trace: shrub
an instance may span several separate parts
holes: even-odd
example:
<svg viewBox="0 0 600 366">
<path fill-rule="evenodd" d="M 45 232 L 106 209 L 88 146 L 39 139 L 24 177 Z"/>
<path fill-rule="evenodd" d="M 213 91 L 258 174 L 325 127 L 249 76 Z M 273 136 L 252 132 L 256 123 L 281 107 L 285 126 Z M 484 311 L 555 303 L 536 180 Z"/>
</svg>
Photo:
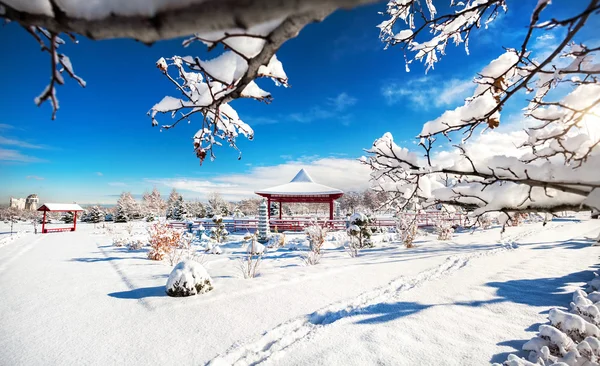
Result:
<svg viewBox="0 0 600 366">
<path fill-rule="evenodd" d="M 315 253 L 320 254 L 328 233 L 328 229 L 324 226 L 319 225 L 315 223 L 305 228 L 305 233 L 306 233 L 309 244 L 310 251 Z"/>
<path fill-rule="evenodd" d="M 150 243 L 151 249 L 148 254 L 148 258 L 154 260 L 161 260 L 179 246 L 181 235 L 181 233 L 168 227 L 166 224 L 156 223 L 149 227 L 148 230 L 150 237 Z"/>
<path fill-rule="evenodd" d="M 487 214 L 483 214 L 479 219 L 479 222 L 481 226 L 481 228 L 485 230 L 491 228 L 492 224 L 492 220 L 491 215 Z"/>
<path fill-rule="evenodd" d="M 244 256 L 239 259 L 239 268 L 241 272 L 244 279 L 253 278 L 257 276 L 259 272 L 259 268 L 263 255 L 265 251 L 265 246 L 259 243 L 258 242 L 256 236 L 253 236 Z"/>
<path fill-rule="evenodd" d="M 414 246 L 413 242 L 416 238 L 418 234 L 418 227 L 416 221 L 416 216 L 414 217 L 403 216 L 396 219 L 396 230 L 398 238 L 407 248 L 413 248 Z"/>
<path fill-rule="evenodd" d="M 141 249 L 144 245 L 144 243 L 140 240 L 132 240 L 127 243 L 127 248 L 130 250 L 137 250 Z"/>
<path fill-rule="evenodd" d="M 178 263 L 173 269 L 166 284 L 166 291 L 169 296 L 178 297 L 191 296 L 208 292 L 213 289 L 212 279 L 211 278 L 204 267 L 199 263 L 192 260 L 186 260 Z"/>
<path fill-rule="evenodd" d="M 452 226 L 451 222 L 446 220 L 442 218 L 435 223 L 435 232 L 436 232 L 438 236 L 438 240 L 450 240 L 452 237 L 453 232 L 454 234 L 454 229 Z"/>
<path fill-rule="evenodd" d="M 369 226 L 373 221 L 367 216 L 361 213 L 355 213 L 350 217 L 349 221 L 349 225 L 347 232 L 351 239 L 356 242 L 356 247 L 359 249 L 367 248 L 372 248 L 373 244 L 371 240 L 372 231 Z"/>
<path fill-rule="evenodd" d="M 212 220 L 215 225 L 211 230 L 210 233 L 210 237 L 214 240 L 219 244 L 224 242 L 228 234 L 229 234 L 225 227 L 222 216 L 218 215 L 215 215 L 212 219 Z"/>
</svg>

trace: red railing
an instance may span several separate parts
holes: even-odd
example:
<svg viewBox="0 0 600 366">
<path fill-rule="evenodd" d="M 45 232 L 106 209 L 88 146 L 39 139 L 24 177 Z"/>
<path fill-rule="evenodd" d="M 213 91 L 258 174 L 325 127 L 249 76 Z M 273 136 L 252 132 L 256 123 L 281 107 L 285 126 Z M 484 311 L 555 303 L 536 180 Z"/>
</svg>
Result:
<svg viewBox="0 0 600 366">
<path fill-rule="evenodd" d="M 416 218 L 417 225 L 421 227 L 425 227 L 434 225 L 436 221 L 443 220 L 449 221 L 454 225 L 460 226 L 464 224 L 465 215 L 457 214 L 451 216 L 436 212 L 426 212 L 424 213 L 405 213 L 406 218 L 410 220 Z M 303 231 L 305 227 L 314 222 L 315 218 L 305 217 L 295 217 L 282 219 L 274 218 L 270 219 L 270 228 L 273 232 L 276 228 L 278 232 L 286 231 Z M 258 224 L 258 219 L 235 218 L 237 219 L 224 219 L 224 224 L 226 229 L 231 232 L 248 231 L 256 231 Z M 347 223 L 346 219 L 336 220 L 329 220 L 322 218 L 315 220 L 318 224 L 327 226 L 332 230 L 345 230 Z M 396 227 L 396 218 L 380 218 L 373 220 L 372 226 L 377 227 Z M 202 225 L 205 229 L 209 229 L 215 226 L 210 218 L 193 221 L 193 229 L 197 229 Z M 187 229 L 189 227 L 187 223 L 181 222 L 173 222 L 168 225 L 175 228 Z"/>
</svg>

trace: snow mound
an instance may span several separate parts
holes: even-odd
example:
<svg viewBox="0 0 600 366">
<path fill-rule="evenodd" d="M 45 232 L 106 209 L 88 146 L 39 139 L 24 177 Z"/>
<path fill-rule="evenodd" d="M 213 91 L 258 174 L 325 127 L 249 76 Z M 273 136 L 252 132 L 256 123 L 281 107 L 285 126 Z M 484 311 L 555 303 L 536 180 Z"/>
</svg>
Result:
<svg viewBox="0 0 600 366">
<path fill-rule="evenodd" d="M 255 242 L 250 244 L 249 244 L 247 248 L 247 253 L 251 255 L 260 255 L 264 254 L 265 250 L 265 245 L 262 244 L 257 242 Z"/>
<path fill-rule="evenodd" d="M 168 279 L 166 287 L 166 291 L 169 296 L 178 297 L 191 296 L 207 292 L 213 289 L 212 280 L 204 267 L 199 263 L 191 260 L 187 260 L 179 263 L 175 266 Z"/>
</svg>

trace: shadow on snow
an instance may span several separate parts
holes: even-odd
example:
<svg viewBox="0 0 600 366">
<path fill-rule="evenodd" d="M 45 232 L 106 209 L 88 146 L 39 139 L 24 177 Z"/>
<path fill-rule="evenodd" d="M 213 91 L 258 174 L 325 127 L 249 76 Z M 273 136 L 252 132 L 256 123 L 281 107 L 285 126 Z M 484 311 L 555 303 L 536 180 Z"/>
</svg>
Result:
<svg viewBox="0 0 600 366">
<path fill-rule="evenodd" d="M 127 291 L 117 292 L 111 293 L 107 295 L 114 298 L 123 299 L 134 299 L 136 300 L 153 297 L 166 297 L 167 295 L 165 291 L 165 286 L 157 286 L 153 287 L 139 288 Z"/>
</svg>

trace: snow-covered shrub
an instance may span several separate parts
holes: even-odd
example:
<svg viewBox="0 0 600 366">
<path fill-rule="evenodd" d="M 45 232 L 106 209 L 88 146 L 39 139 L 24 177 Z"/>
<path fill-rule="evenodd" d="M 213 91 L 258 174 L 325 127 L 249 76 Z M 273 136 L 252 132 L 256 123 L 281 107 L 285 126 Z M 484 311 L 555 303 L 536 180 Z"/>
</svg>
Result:
<svg viewBox="0 0 600 366">
<path fill-rule="evenodd" d="M 577 314 L 583 318 L 587 321 L 597 326 L 600 324 L 600 311 L 597 305 L 595 305 L 593 301 L 590 300 L 585 292 L 581 290 L 576 290 L 573 296 L 573 300 L 570 304 L 571 310 L 574 314 Z"/>
<path fill-rule="evenodd" d="M 148 254 L 148 258 L 154 260 L 161 260 L 179 246 L 181 235 L 181 233 L 169 227 L 165 224 L 159 223 L 155 223 L 148 228 L 148 232 L 150 237 L 149 241 L 150 243 L 151 249 Z"/>
<path fill-rule="evenodd" d="M 219 244 L 224 242 L 228 234 L 229 234 L 225 227 L 225 224 L 223 223 L 223 219 L 221 215 L 215 215 L 212 219 L 212 220 L 215 225 L 215 226 L 211 228 L 210 233 L 210 237 Z"/>
<path fill-rule="evenodd" d="M 490 214 L 486 213 L 479 217 L 479 221 L 480 225 L 483 230 L 487 230 L 487 229 L 491 228 L 492 224 L 492 218 Z"/>
<path fill-rule="evenodd" d="M 191 260 L 186 260 L 177 264 L 173 269 L 168 279 L 166 286 L 166 291 L 169 296 L 178 297 L 191 296 L 208 292 L 213 289 L 212 280 L 204 267 L 198 262 Z"/>
<path fill-rule="evenodd" d="M 597 338 L 593 337 L 586 337 L 582 342 L 577 345 L 577 350 L 582 358 L 586 359 L 590 363 L 600 364 L 600 342 Z"/>
<path fill-rule="evenodd" d="M 447 220 L 443 219 L 439 220 L 435 223 L 435 232 L 436 232 L 438 236 L 438 240 L 450 240 L 452 237 L 453 232 L 454 234 L 454 229 L 451 222 Z"/>
<path fill-rule="evenodd" d="M 242 274 L 243 278 L 247 279 L 256 277 L 259 272 L 259 267 L 262 260 L 262 257 L 266 249 L 264 245 L 258 243 L 256 236 L 253 236 L 244 256 L 239 259 L 239 268 Z"/>
<path fill-rule="evenodd" d="M 578 342 L 589 336 L 600 337 L 600 331 L 597 326 L 587 321 L 578 315 L 565 312 L 555 308 L 550 310 L 549 317 L 551 324 L 565 333 L 576 342 Z"/>
<path fill-rule="evenodd" d="M 281 233 L 273 233 L 269 238 L 267 243 L 267 247 L 270 248 L 277 248 L 285 246 L 285 234 Z"/>
<path fill-rule="evenodd" d="M 144 243 L 140 240 L 130 240 L 127 244 L 127 248 L 130 250 L 140 250 L 144 245 Z"/>
<path fill-rule="evenodd" d="M 215 242 L 211 240 L 207 241 L 209 242 L 206 242 L 205 252 L 219 255 L 217 254 L 222 254 L 222 250 L 220 246 Z"/>
<path fill-rule="evenodd" d="M 413 243 L 416 238 L 418 234 L 418 228 L 416 220 L 416 217 L 403 216 L 396 219 L 396 231 L 398 239 L 404 244 L 406 248 L 412 248 L 415 247 Z"/>
<path fill-rule="evenodd" d="M 594 291 L 588 294 L 587 293 L 587 298 L 595 304 L 600 302 L 600 292 L 598 291 Z"/>
<path fill-rule="evenodd" d="M 314 252 L 321 255 L 321 250 L 326 239 L 328 231 L 328 229 L 324 226 L 319 225 L 315 223 L 310 224 L 312 225 L 306 227 L 305 230 L 309 244 L 309 248 L 311 252 Z"/>
<path fill-rule="evenodd" d="M 344 244 L 344 248 L 346 252 L 350 257 L 354 258 L 358 256 L 359 252 L 358 242 L 349 238 Z"/>
<path fill-rule="evenodd" d="M 122 237 L 114 237 L 113 240 L 113 246 L 120 247 L 126 246 L 125 245 L 126 243 L 126 239 Z"/>
<path fill-rule="evenodd" d="M 529 214 L 525 213 L 518 212 L 513 215 L 511 215 L 510 220 L 511 227 L 512 226 L 520 226 L 528 216 L 528 215 Z"/>
<path fill-rule="evenodd" d="M 599 277 L 597 273 L 594 273 L 595 277 L 590 281 L 588 283 L 590 292 L 593 291 L 600 291 L 600 275 Z"/>
<path fill-rule="evenodd" d="M 306 265 L 315 265 L 319 263 L 323 255 L 323 252 L 309 251 L 306 253 L 301 255 L 301 258 Z"/>
<path fill-rule="evenodd" d="M 360 213 L 354 213 L 349 219 L 349 226 L 347 230 L 348 235 L 351 237 L 351 241 L 354 241 L 356 248 L 360 249 L 367 248 L 372 248 L 373 244 L 371 240 L 372 231 L 369 226 L 372 221 L 367 215 Z"/>
</svg>

